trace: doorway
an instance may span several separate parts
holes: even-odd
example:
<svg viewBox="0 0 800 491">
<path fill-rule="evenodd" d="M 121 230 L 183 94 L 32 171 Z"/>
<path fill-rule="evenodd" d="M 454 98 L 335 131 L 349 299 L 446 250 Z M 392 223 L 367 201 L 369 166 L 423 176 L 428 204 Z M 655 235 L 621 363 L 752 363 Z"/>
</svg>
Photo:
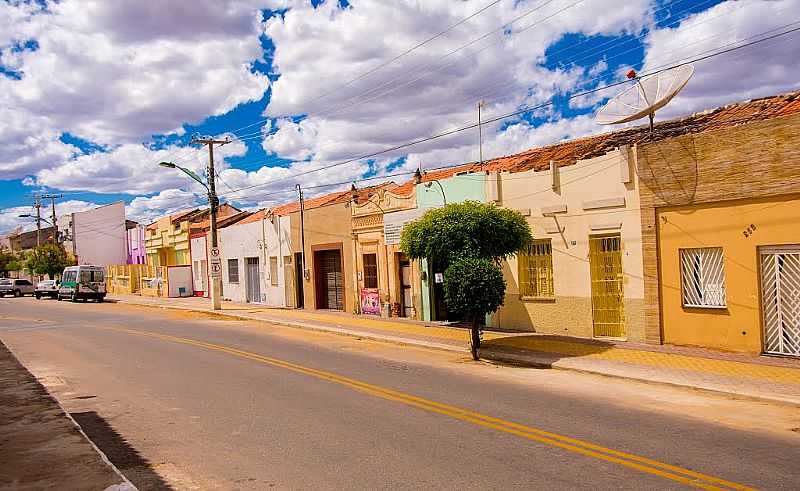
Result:
<svg viewBox="0 0 800 491">
<path fill-rule="evenodd" d="M 624 338 L 625 334 L 623 307 L 623 280 L 621 246 L 621 238 L 619 234 L 606 235 L 589 237 L 589 259 L 591 279 L 593 333 L 595 337 Z"/>
<path fill-rule="evenodd" d="M 760 258 L 763 324 L 764 334 L 764 349 L 765 353 L 800 357 L 800 245 L 791 246 L 764 248 L 760 250 Z"/>
<path fill-rule="evenodd" d="M 344 286 L 342 269 L 341 253 L 341 249 L 315 250 L 314 257 L 315 297 L 317 309 L 344 310 Z"/>
<path fill-rule="evenodd" d="M 261 301 L 259 266 L 259 257 L 247 257 L 246 260 L 246 298 L 248 303 L 260 303 Z"/>
<path fill-rule="evenodd" d="M 304 285 L 303 262 L 303 253 L 295 253 L 295 308 L 304 308 Z"/>
<path fill-rule="evenodd" d="M 400 312 L 403 317 L 413 317 L 413 313 L 414 309 L 411 282 L 411 266 L 410 262 L 406 256 L 398 253 L 399 277 L 401 308 Z"/>
</svg>

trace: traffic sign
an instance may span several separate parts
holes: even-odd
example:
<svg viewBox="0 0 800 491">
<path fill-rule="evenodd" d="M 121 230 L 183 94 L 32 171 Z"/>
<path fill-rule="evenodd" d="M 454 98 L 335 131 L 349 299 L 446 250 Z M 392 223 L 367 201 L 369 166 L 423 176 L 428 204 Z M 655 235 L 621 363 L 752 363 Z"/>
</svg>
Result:
<svg viewBox="0 0 800 491">
<path fill-rule="evenodd" d="M 221 263 L 211 263 L 211 277 L 217 279 L 222 278 L 222 272 Z"/>
<path fill-rule="evenodd" d="M 218 247 L 211 247 L 210 250 L 210 255 L 212 259 L 218 259 L 220 256 L 220 252 Z"/>
</svg>

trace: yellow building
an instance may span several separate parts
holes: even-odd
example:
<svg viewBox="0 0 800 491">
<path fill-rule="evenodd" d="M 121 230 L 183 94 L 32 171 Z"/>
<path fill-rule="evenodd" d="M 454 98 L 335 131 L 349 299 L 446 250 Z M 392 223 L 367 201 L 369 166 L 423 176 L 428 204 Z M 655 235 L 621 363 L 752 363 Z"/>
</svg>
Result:
<svg viewBox="0 0 800 491">
<path fill-rule="evenodd" d="M 800 356 L 800 163 L 800 92 L 728 106 L 693 117 L 696 123 L 705 125 L 708 129 L 640 144 L 638 166 L 641 179 L 641 208 L 644 251 L 645 295 L 648 300 L 645 328 L 651 333 L 661 333 L 665 343 L 756 353 Z"/>
<path fill-rule="evenodd" d="M 713 204 L 663 208 L 657 211 L 664 334 L 664 343 L 692 345 L 755 353 L 766 352 L 789 355 L 800 355 L 800 220 L 800 195 L 768 198 L 739 200 Z"/>
<path fill-rule="evenodd" d="M 145 236 L 145 245 L 148 265 L 156 266 L 191 265 L 189 249 L 189 230 L 191 219 L 207 213 L 202 210 L 195 209 L 163 217 L 148 225 Z"/>
</svg>

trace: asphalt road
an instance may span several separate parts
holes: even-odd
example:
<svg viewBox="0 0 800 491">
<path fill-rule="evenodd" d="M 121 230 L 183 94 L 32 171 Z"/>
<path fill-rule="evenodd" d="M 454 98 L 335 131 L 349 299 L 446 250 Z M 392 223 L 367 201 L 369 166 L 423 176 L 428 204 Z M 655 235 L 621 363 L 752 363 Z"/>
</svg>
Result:
<svg viewBox="0 0 800 491">
<path fill-rule="evenodd" d="M 534 370 L 470 362 L 463 356 L 275 326 L 114 304 L 78 304 L 26 298 L 0 300 L 0 338 L 77 419 L 92 439 L 140 489 L 372 489 L 423 488 L 450 489 L 683 489 L 694 486 L 709 489 L 799 489 L 800 477 L 800 409 L 674 388 L 556 370 Z"/>
</svg>

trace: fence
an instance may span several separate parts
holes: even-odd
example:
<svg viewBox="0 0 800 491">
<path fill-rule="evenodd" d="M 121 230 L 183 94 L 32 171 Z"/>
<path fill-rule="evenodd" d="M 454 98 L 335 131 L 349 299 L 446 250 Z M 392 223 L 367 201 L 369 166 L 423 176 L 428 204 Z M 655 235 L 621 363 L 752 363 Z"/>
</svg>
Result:
<svg viewBox="0 0 800 491">
<path fill-rule="evenodd" d="M 168 273 L 166 267 L 161 267 L 145 264 L 133 264 L 131 265 L 113 265 L 107 266 L 107 291 L 110 293 L 137 294 L 147 296 L 165 296 L 168 291 Z"/>
</svg>

